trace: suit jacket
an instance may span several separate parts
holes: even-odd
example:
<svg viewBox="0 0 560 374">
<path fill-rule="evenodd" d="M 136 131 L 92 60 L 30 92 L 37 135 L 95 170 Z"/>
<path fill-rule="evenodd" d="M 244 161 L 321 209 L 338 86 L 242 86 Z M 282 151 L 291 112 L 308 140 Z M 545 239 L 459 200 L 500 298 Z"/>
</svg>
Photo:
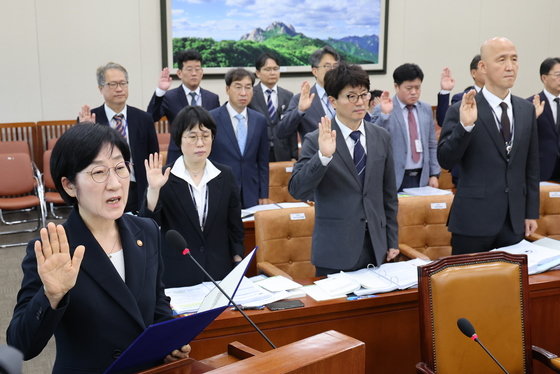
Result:
<svg viewBox="0 0 560 374">
<path fill-rule="evenodd" d="M 537 219 L 539 215 L 539 175 L 537 130 L 534 107 L 524 99 L 511 95 L 514 121 L 514 136 L 511 152 L 507 156 L 503 138 L 499 131 L 491 108 L 481 91 L 476 96 L 478 115 L 474 128 L 469 134 L 459 122 L 459 114 L 460 102 L 449 108 L 443 126 L 438 146 L 438 159 L 443 168 L 450 169 L 456 166 L 461 170 L 455 197 L 450 212 L 448 227 L 452 233 L 471 236 L 494 236 L 501 230 L 506 219 L 510 220 L 515 233 L 520 234 L 524 232 L 524 219 Z"/>
<path fill-rule="evenodd" d="M 171 127 L 176 116 L 180 110 L 189 105 L 182 84 L 181 86 L 168 90 L 164 96 L 159 97 L 154 93 L 146 110 L 152 115 L 153 121 L 158 121 L 164 116 L 166 116 Z M 200 90 L 202 105 L 205 109 L 209 111 L 220 106 L 218 95 L 202 88 Z M 167 161 L 169 163 L 173 163 L 181 154 L 180 149 L 174 142 L 172 137 L 168 148 Z"/>
<path fill-rule="evenodd" d="M 186 239 L 192 254 L 196 259 L 213 278 L 217 280 L 223 279 L 233 267 L 233 255 L 242 256 L 244 251 L 243 244 L 243 227 L 241 219 L 241 207 L 236 180 L 229 166 L 213 163 L 221 172 L 218 176 L 208 182 L 208 212 L 203 232 L 200 227 L 199 218 L 189 191 L 188 183 L 171 173 L 169 180 L 161 189 L 157 206 L 153 213 L 145 208 L 141 210 L 142 215 L 153 216 L 161 227 L 163 232 L 173 229 L 177 231 Z M 165 270 L 163 280 L 166 288 L 189 286 L 209 281 L 194 262 L 175 248 L 170 248 L 164 240 L 163 251 L 163 258 Z"/>
<path fill-rule="evenodd" d="M 557 162 L 558 164 L 560 149 L 560 135 L 556 128 L 551 108 L 551 106 L 556 104 L 550 102 L 542 90 L 539 95 L 540 96 L 540 100 L 545 102 L 544 111 L 537 119 L 537 127 L 539 147 L 540 181 L 546 181 L 558 177 L 554 173 Z M 533 96 L 527 99 L 532 103 Z"/>
<path fill-rule="evenodd" d="M 224 105 L 210 112 L 216 123 L 217 129 L 210 156 L 211 161 L 227 165 L 232 169 L 242 196 L 242 207 L 246 208 L 257 205 L 259 198 L 268 198 L 269 176 L 269 142 L 267 134 L 267 123 L 265 117 L 257 111 L 247 108 L 247 138 L 244 153 L 241 154 L 230 117 L 227 109 Z"/>
<path fill-rule="evenodd" d="M 444 94 L 438 93 L 438 101 L 436 109 L 436 116 L 437 124 L 441 127 L 444 121 L 445 115 L 449 107 L 449 94 Z M 453 95 L 451 99 L 451 105 L 462 100 L 463 95 L 467 92 L 474 88 L 474 86 L 469 86 L 462 92 Z"/>
<path fill-rule="evenodd" d="M 129 140 L 129 144 L 137 186 L 137 201 L 141 203 L 148 186 L 144 162 L 151 153 L 159 152 L 159 146 L 154 124 L 148 113 L 136 108 L 127 105 L 127 128 Z M 101 124 L 109 125 L 109 120 L 106 115 L 104 105 L 102 105 L 90 111 L 96 115 L 96 121 Z"/>
<path fill-rule="evenodd" d="M 273 147 L 274 161 L 289 161 L 293 159 L 297 159 L 298 146 L 297 141 L 297 133 L 294 132 L 292 135 L 286 138 L 278 138 L 276 134 L 276 126 L 284 114 L 293 96 L 293 93 L 281 87 L 277 86 L 278 105 L 274 118 L 269 117 L 267 102 L 262 90 L 262 85 L 260 81 L 255 87 L 253 97 L 249 107 L 263 114 L 267 120 L 268 124 L 268 136 Z"/>
<path fill-rule="evenodd" d="M 314 194 L 315 208 L 315 223 L 312 240 L 312 263 L 316 266 L 342 270 L 351 268 L 356 264 L 363 249 L 363 243 L 367 224 L 377 263 L 380 264 L 384 262 L 388 248 L 397 248 L 397 198 L 390 136 L 387 131 L 370 123 L 365 122 L 367 157 L 364 188 L 359 180 L 353 160 L 337 123 L 333 120 L 332 127 L 337 132 L 335 153 L 327 166 L 323 166 L 318 155 L 318 130 L 306 135 L 299 161 L 295 164 L 289 184 L 289 193 L 298 200 Z"/>
<path fill-rule="evenodd" d="M 376 124 L 388 130 L 391 135 L 397 189 L 401 186 L 404 176 L 406 160 L 410 150 L 407 139 L 407 127 L 401 109 L 397 104 L 396 96 L 392 98 L 396 106 L 389 116 L 382 114 L 379 104 L 375 109 L 374 114 L 376 118 Z M 423 159 L 420 180 L 420 186 L 424 186 L 428 185 L 429 177 L 433 175 L 440 175 L 441 169 L 437 160 L 437 144 L 433 122 L 433 118 L 431 106 L 426 103 L 419 101 L 416 105 L 420 138 L 422 143 L 422 153 Z"/>
<path fill-rule="evenodd" d="M 56 359 L 52 373 L 99 373 L 105 370 L 148 325 L 172 318 L 172 312 L 161 281 L 163 267 L 160 249 L 160 232 L 154 220 L 124 214 L 117 222 L 124 253 L 126 284 L 121 278 L 109 259 L 75 209 L 64 225 L 72 253 L 77 245 L 84 245 L 86 249 L 75 286 L 63 298 L 56 310 L 52 309 L 44 293 L 42 283 L 38 274 L 33 240 L 28 244 L 25 257 L 22 264 L 23 278 L 13 316 L 7 331 L 7 341 L 24 353 L 25 359 L 30 359 L 39 354 L 54 333 L 56 344 Z"/>
<path fill-rule="evenodd" d="M 299 93 L 293 96 L 288 107 L 288 109 L 276 127 L 276 135 L 280 138 L 286 138 L 291 136 L 297 132 L 299 132 L 302 141 L 307 133 L 311 132 L 317 129 L 322 117 L 326 115 L 320 100 L 317 94 L 316 86 L 314 84 L 311 88 L 310 93 L 315 95 L 310 108 L 302 114 L 299 113 L 298 108 L 300 95 Z"/>
</svg>

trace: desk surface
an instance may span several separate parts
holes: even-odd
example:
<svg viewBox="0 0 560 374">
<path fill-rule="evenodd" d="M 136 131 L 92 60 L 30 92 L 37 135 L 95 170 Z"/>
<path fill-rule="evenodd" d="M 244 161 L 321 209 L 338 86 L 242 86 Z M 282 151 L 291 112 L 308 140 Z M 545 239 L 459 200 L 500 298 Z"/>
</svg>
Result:
<svg viewBox="0 0 560 374">
<path fill-rule="evenodd" d="M 420 339 L 418 307 L 418 294 L 416 289 L 381 294 L 373 298 L 351 301 L 340 299 L 318 302 L 309 297 L 301 298 L 306 307 L 272 312 L 267 310 L 246 312 L 277 346 L 283 345 L 332 329 L 353 337 L 366 343 L 366 372 L 393 373 L 415 373 L 414 366 L 421 359 L 419 343 Z M 529 289 L 532 344 L 537 345 L 554 353 L 560 353 L 560 290 L 560 270 L 529 276 Z M 238 312 L 226 310 L 191 343 L 193 357 L 199 359 L 212 356 L 224 351 L 228 343 L 236 340 L 262 351 L 270 349 L 264 339 L 258 335 Z M 545 372 L 542 368 L 535 366 L 535 373 Z"/>
</svg>

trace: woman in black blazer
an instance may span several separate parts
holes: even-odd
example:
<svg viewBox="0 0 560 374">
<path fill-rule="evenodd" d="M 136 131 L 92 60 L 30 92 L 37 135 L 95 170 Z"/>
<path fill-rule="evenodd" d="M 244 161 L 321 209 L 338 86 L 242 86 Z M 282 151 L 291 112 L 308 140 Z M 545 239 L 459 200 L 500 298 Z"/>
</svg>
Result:
<svg viewBox="0 0 560 374">
<path fill-rule="evenodd" d="M 197 106 L 189 106 L 180 111 L 173 122 L 172 137 L 183 153 L 162 175 L 162 162 L 158 154 L 151 155 L 145 163 L 149 185 L 145 201 L 141 214 L 155 218 L 164 232 L 171 229 L 177 230 L 186 239 L 192 254 L 214 279 L 223 279 L 241 258 L 244 251 L 240 196 L 234 176 L 229 167 L 208 160 L 216 130 L 216 126 L 211 116 L 204 108 Z M 163 245 L 164 272 L 163 279 L 166 288 L 195 285 L 208 280 L 201 271 L 187 256 L 183 256 L 181 250 Z"/>
<path fill-rule="evenodd" d="M 51 170 L 58 190 L 67 202 L 75 205 L 68 219 L 62 226 L 51 223 L 40 231 L 40 239 L 29 243 L 22 266 L 24 275 L 13 317 L 7 330 L 7 343 L 22 351 L 26 360 L 39 354 L 54 334 L 56 343 L 56 357 L 53 373 L 102 373 L 148 325 L 172 318 L 172 312 L 161 281 L 162 267 L 160 248 L 160 231 L 153 220 L 123 214 L 126 205 L 130 177 L 130 153 L 124 138 L 108 126 L 89 124 L 78 124 L 61 136 L 53 150 L 51 161 Z M 191 347 L 185 346 L 164 359 L 168 361 L 188 356 Z"/>
</svg>

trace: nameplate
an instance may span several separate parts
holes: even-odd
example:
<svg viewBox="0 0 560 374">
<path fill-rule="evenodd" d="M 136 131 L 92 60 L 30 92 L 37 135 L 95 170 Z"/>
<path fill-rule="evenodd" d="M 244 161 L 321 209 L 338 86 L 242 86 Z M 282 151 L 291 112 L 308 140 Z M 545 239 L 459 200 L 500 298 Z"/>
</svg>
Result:
<svg viewBox="0 0 560 374">
<path fill-rule="evenodd" d="M 291 213 L 290 215 L 290 219 L 293 220 L 306 220 L 305 213 Z"/>
<path fill-rule="evenodd" d="M 549 197 L 553 198 L 557 198 L 560 197 L 560 191 L 552 191 L 550 192 L 549 193 Z"/>
<path fill-rule="evenodd" d="M 293 168 L 291 165 L 290 167 L 286 167 L 285 169 L 286 173 L 291 173 L 293 172 Z"/>
<path fill-rule="evenodd" d="M 445 202 L 442 202 L 438 203 L 431 203 L 431 209 L 447 209 L 447 204 Z"/>
</svg>

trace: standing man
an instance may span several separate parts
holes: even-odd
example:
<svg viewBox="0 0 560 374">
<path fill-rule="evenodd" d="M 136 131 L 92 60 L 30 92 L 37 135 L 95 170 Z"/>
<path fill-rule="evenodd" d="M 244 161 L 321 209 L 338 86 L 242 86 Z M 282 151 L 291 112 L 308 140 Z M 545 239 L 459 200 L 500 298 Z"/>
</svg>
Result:
<svg viewBox="0 0 560 374">
<path fill-rule="evenodd" d="M 312 262 L 315 266 L 317 276 L 344 271 L 358 270 L 372 264 L 379 266 L 384 262 L 392 259 L 399 253 L 397 247 L 397 199 L 390 136 L 387 131 L 377 126 L 365 123 L 363 119 L 367 111 L 369 98 L 369 75 L 358 65 L 342 64 L 325 75 L 325 89 L 337 114 L 332 121 L 326 116 L 322 118 L 318 129 L 306 135 L 299 161 L 295 165 L 289 184 L 289 191 L 296 199 L 314 195 L 316 213 L 312 244 Z"/>
<path fill-rule="evenodd" d="M 335 109 L 330 102 L 324 88 L 324 77 L 327 72 L 335 68 L 338 64 L 340 57 L 338 53 L 330 46 L 326 46 L 313 53 L 310 57 L 310 62 L 312 69 L 312 73 L 316 79 L 316 83 L 312 87 L 308 81 L 304 81 L 301 86 L 301 93 L 294 95 L 284 116 L 277 125 L 277 136 L 280 138 L 287 138 L 299 131 L 302 142 L 306 134 L 317 129 L 322 117 L 326 116 L 333 120 L 335 113 Z"/>
<path fill-rule="evenodd" d="M 481 60 L 478 67 L 485 76 L 485 86 L 477 95 L 474 89 L 463 96 L 462 101 L 449 108 L 443 126 L 438 146 L 438 160 L 446 170 L 459 165 L 461 175 L 450 213 L 448 228 L 452 235 L 453 254 L 459 254 L 485 251 L 517 243 L 526 235 L 530 235 L 536 230 L 539 211 L 539 175 L 537 130 L 534 107 L 524 99 L 512 95 L 510 90 L 514 85 L 518 70 L 518 57 L 515 45 L 508 38 L 496 37 L 484 42 L 481 47 Z"/>
<path fill-rule="evenodd" d="M 551 180 L 560 181 L 560 58 L 547 58 L 541 63 L 540 70 L 540 77 L 544 87 L 542 91 L 535 97 L 527 99 L 533 101 L 534 98 L 540 103 L 541 111 L 537 110 L 537 122 L 539 145 L 540 177 L 541 182 Z"/>
<path fill-rule="evenodd" d="M 229 99 L 226 104 L 209 112 L 216 122 L 217 130 L 209 160 L 230 166 L 236 178 L 241 194 L 242 208 L 248 208 L 260 204 L 268 203 L 269 171 L 269 142 L 267 134 L 267 122 L 265 117 L 258 112 L 247 107 L 251 101 L 253 94 L 254 77 L 252 73 L 242 68 L 236 68 L 228 71 L 225 76 L 226 90 Z"/>
<path fill-rule="evenodd" d="M 294 133 L 290 136 L 286 138 L 278 138 L 275 133 L 276 131 L 276 126 L 284 114 L 293 96 L 293 93 L 277 85 L 280 75 L 280 69 L 278 57 L 268 53 L 263 53 L 257 60 L 255 65 L 256 69 L 256 74 L 260 81 L 255 87 L 253 97 L 249 105 L 250 108 L 260 112 L 265 116 L 268 122 L 268 135 L 270 142 L 270 150 L 269 161 L 289 161 L 293 159 L 297 159 L 298 150 L 297 137 L 297 133 Z"/>
<path fill-rule="evenodd" d="M 166 116 L 171 126 L 175 117 L 182 108 L 191 105 L 198 105 L 203 107 L 209 111 L 220 106 L 218 95 L 199 87 L 203 77 L 202 58 L 199 52 L 191 49 L 182 52 L 178 54 L 177 59 L 178 68 L 177 75 L 183 83 L 178 87 L 170 90 L 172 79 L 169 72 L 169 67 L 162 70 L 159 82 L 154 94 L 148 106 L 147 111 L 152 114 L 153 121 L 158 121 L 164 116 Z M 180 150 L 171 138 L 168 149 L 167 160 L 167 164 L 172 164 L 181 154 Z"/>
<path fill-rule="evenodd" d="M 143 199 L 148 185 L 145 171 L 144 162 L 148 155 L 160 151 L 153 121 L 149 114 L 139 109 L 127 105 L 128 91 L 128 72 L 121 64 L 110 62 L 105 65 L 99 67 L 96 72 L 98 87 L 104 99 L 104 104 L 92 110 L 87 105 L 83 106 L 79 116 L 79 122 L 95 122 L 111 126 L 121 133 L 126 139 L 131 151 L 133 168 L 131 172 L 128 199 L 125 211 L 130 212 L 136 212 L 139 208 L 139 204 Z"/>
<path fill-rule="evenodd" d="M 391 135 L 396 181 L 399 192 L 405 188 L 429 186 L 438 188 L 438 179 L 441 169 L 437 161 L 437 143 L 435 135 L 431 105 L 420 101 L 421 87 L 424 75 L 419 65 L 407 63 L 396 68 L 393 74 L 394 84 L 396 94 L 391 101 L 387 92 L 382 94 L 381 105 L 376 107 L 374 116 L 376 124 L 388 130 Z"/>
</svg>

